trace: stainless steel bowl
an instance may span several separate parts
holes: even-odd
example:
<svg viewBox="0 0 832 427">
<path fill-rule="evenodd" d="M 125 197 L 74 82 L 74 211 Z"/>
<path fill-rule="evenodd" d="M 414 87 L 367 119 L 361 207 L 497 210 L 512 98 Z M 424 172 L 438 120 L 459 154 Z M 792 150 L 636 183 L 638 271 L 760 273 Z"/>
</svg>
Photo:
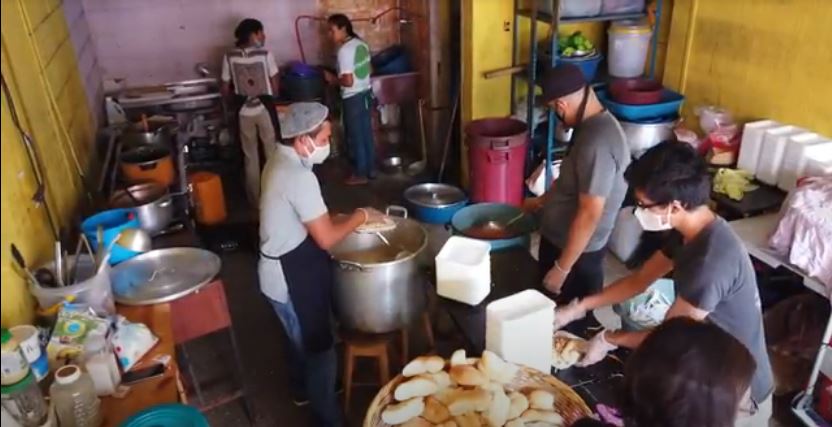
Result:
<svg viewBox="0 0 832 427">
<path fill-rule="evenodd" d="M 622 121 L 620 122 L 632 155 L 638 157 L 645 151 L 663 141 L 672 139 L 674 134 L 673 129 L 677 122 L 676 118 L 669 120 L 646 123 L 630 122 Z"/>
</svg>

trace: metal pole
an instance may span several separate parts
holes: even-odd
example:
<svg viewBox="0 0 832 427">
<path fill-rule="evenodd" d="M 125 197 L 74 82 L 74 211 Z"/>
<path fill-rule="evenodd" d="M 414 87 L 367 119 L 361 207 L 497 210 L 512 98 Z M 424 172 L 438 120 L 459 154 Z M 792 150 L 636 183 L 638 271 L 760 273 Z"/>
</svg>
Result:
<svg viewBox="0 0 832 427">
<path fill-rule="evenodd" d="M 519 23 L 519 17 L 518 8 L 520 0 L 514 0 L 512 39 L 512 66 L 517 66 L 519 63 L 519 31 L 518 27 Z M 517 87 L 515 75 L 511 73 L 510 80 L 511 87 L 510 91 L 511 95 L 510 102 L 510 110 L 512 114 L 516 113 L 516 108 L 515 104 Z"/>
<path fill-rule="evenodd" d="M 652 80 L 655 75 L 655 70 L 657 54 L 657 50 L 663 5 L 663 0 L 657 0 L 656 12 L 656 16 L 652 38 L 651 43 L 651 56 L 649 72 L 649 76 Z"/>
<path fill-rule="evenodd" d="M 537 57 L 537 21 L 538 15 L 537 2 L 533 1 L 531 4 L 531 10 L 530 17 L 531 21 L 530 42 L 530 55 L 527 86 L 527 123 L 531 141 L 533 139 L 535 127 L 534 120 L 534 106 Z M 533 158 L 533 144 L 530 144 L 527 155 L 528 159 L 527 165 L 531 165 Z"/>
<path fill-rule="evenodd" d="M 557 119 L 553 109 L 548 108 L 548 116 L 547 139 L 545 161 L 545 190 L 548 191 L 551 185 L 552 177 L 552 151 L 555 144 L 554 137 L 555 129 L 557 125 Z M 556 66 L 558 54 L 557 49 L 557 45 L 560 15 L 560 0 L 553 0 L 553 12 L 551 24 L 551 38 L 550 42 L 551 60 L 551 67 Z"/>
</svg>

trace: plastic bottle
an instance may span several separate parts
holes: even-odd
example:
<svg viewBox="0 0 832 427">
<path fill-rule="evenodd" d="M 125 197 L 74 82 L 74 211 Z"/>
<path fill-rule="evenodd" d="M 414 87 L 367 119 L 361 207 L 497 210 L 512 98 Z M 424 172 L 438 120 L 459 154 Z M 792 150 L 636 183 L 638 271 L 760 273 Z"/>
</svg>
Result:
<svg viewBox="0 0 832 427">
<path fill-rule="evenodd" d="M 2 328 L 2 337 L 0 341 L 0 348 L 1 352 L 0 362 L 2 373 L 0 381 L 1 385 L 10 385 L 18 383 L 26 377 L 29 372 L 30 368 L 20 348 L 19 344 L 8 329 Z"/>
<path fill-rule="evenodd" d="M 100 401 L 96 394 L 95 387 L 92 380 L 88 374 L 83 372 L 78 365 L 67 365 L 55 371 L 55 381 L 50 388 L 50 395 L 56 411 L 58 422 L 61 427 L 97 427 L 101 424 Z"/>
<path fill-rule="evenodd" d="M 107 341 L 105 337 L 98 335 L 89 338 L 85 344 L 85 369 L 90 376 L 94 384 L 95 389 L 98 396 L 104 396 L 113 394 L 120 382 L 121 378 L 116 357 Z"/>
</svg>

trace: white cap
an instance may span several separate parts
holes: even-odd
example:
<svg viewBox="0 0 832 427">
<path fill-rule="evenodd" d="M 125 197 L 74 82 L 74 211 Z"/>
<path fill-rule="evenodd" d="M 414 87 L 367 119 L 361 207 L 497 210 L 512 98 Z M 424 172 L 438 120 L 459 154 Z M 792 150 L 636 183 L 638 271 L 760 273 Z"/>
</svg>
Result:
<svg viewBox="0 0 832 427">
<path fill-rule="evenodd" d="M 63 385 L 72 384 L 80 378 L 81 374 L 81 369 L 76 365 L 67 365 L 58 369 L 55 373 L 55 381 L 59 384 Z"/>
<path fill-rule="evenodd" d="M 311 132 L 319 126 L 326 120 L 329 111 L 327 107 L 322 104 L 315 102 L 298 102 L 290 105 L 287 112 L 283 114 L 280 121 L 282 138 L 286 139 L 291 138 Z"/>
</svg>

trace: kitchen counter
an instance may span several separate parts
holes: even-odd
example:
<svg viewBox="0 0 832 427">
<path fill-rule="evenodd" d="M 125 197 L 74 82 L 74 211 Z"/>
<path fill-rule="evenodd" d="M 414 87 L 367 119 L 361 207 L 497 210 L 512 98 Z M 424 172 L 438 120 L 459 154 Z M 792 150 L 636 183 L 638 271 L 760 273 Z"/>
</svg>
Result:
<svg viewBox="0 0 832 427">
<path fill-rule="evenodd" d="M 466 342 L 466 351 L 475 355 L 481 354 L 485 347 L 486 306 L 493 301 L 527 289 L 540 289 L 542 279 L 537 266 L 537 262 L 526 249 L 518 248 L 493 252 L 491 256 L 492 282 L 491 294 L 480 304 L 474 307 L 439 297 L 439 308 L 449 315 Z M 597 364 L 586 368 L 575 368 L 554 372 L 553 375 L 574 389 L 592 409 L 599 403 L 618 407 L 618 389 L 621 385 L 623 366 L 622 359 L 627 351 L 618 351 L 615 357 L 609 357 Z M 588 338 L 603 328 L 593 316 L 574 323 L 564 329 L 577 335 Z"/>
</svg>

